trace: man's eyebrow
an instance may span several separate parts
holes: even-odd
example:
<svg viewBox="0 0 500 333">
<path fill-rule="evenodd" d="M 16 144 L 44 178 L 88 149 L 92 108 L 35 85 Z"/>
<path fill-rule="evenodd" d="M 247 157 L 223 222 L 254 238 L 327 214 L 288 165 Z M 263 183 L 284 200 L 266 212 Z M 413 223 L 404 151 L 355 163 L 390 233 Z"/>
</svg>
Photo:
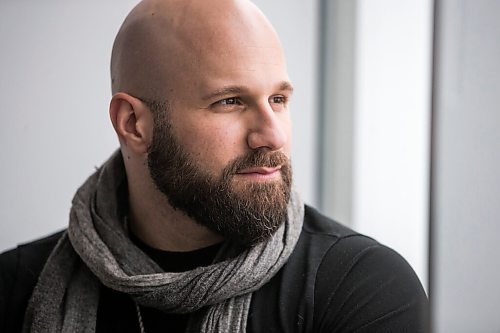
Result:
<svg viewBox="0 0 500 333">
<path fill-rule="evenodd" d="M 292 85 L 289 81 L 282 81 L 280 84 L 280 90 L 282 91 L 286 90 L 287 92 L 288 90 L 291 95 L 293 93 L 294 89 Z"/>
<path fill-rule="evenodd" d="M 248 90 L 247 87 L 234 85 L 235 86 L 226 86 L 215 90 L 202 97 L 203 100 L 209 100 L 233 94 L 240 94 Z M 294 90 L 292 84 L 288 81 L 282 81 L 278 86 L 280 91 L 289 91 L 290 94 L 292 94 Z"/>
<path fill-rule="evenodd" d="M 221 88 L 217 89 L 202 97 L 203 100 L 210 100 L 215 98 L 218 97 L 226 96 L 232 94 L 240 94 L 244 91 L 247 90 L 242 86 L 226 86 Z"/>
</svg>

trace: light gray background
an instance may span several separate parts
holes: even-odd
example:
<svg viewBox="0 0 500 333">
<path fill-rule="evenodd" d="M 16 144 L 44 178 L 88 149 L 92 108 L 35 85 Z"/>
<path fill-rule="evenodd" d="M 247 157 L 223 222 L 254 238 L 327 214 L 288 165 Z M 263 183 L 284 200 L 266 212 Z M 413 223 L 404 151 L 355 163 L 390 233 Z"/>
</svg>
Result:
<svg viewBox="0 0 500 333">
<path fill-rule="evenodd" d="M 1 168 L 0 177 L 0 251 L 62 228 L 66 225 L 72 197 L 78 186 L 119 146 L 108 117 L 108 104 L 110 99 L 109 60 L 114 37 L 125 16 L 138 1 L 124 0 L 102 1 L 95 0 L 72 2 L 60 0 L 34 1 L 0 0 L 0 93 L 2 121 L 0 135 Z M 316 42 L 317 2 L 295 0 L 263 1 L 254 1 L 266 13 L 280 35 L 288 61 L 289 73 L 296 90 L 292 103 L 294 173 L 296 184 L 306 201 L 315 205 L 316 149 Z"/>
<path fill-rule="evenodd" d="M 492 0 L 439 0 L 436 30 L 437 40 L 435 70 L 434 144 L 432 238 L 431 296 L 434 322 L 434 332 L 441 333 L 483 333 L 500 333 L 499 301 L 500 297 L 500 83 L 500 1 Z"/>
</svg>

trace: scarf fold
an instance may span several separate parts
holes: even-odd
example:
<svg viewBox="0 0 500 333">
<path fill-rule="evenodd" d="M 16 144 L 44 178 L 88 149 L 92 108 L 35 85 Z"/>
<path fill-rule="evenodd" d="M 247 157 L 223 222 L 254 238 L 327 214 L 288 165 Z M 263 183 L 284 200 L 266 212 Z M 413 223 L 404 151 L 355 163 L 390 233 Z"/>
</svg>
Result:
<svg viewBox="0 0 500 333">
<path fill-rule="evenodd" d="M 118 188 L 126 179 L 121 153 L 118 151 L 79 188 L 73 199 L 68 228 L 59 241 L 45 264 L 31 298 L 25 315 L 23 332 L 95 332 L 100 283 L 110 288 L 130 295 L 136 303 L 171 313 L 192 313 L 188 326 L 188 332 L 245 332 L 252 294 L 271 279 L 285 263 L 292 252 L 302 229 L 304 206 L 299 196 L 293 190 L 288 207 L 288 218 L 270 239 L 245 250 L 237 252 L 237 247 L 229 242 L 223 245 L 214 264 L 179 273 L 164 272 L 156 263 L 131 242 L 127 234 L 127 228 L 120 213 Z"/>
</svg>

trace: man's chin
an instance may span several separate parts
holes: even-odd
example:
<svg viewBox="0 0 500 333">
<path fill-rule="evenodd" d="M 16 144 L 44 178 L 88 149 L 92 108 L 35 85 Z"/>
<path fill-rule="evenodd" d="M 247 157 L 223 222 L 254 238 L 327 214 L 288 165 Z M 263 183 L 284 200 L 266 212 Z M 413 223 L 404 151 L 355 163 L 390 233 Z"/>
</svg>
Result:
<svg viewBox="0 0 500 333">
<path fill-rule="evenodd" d="M 268 195 L 272 195 L 272 192 L 277 190 L 286 186 L 284 182 L 283 178 L 279 172 L 278 175 L 269 176 L 267 175 L 243 175 L 237 174 L 232 177 L 229 183 L 230 188 L 233 192 L 237 193 L 258 191 L 269 192 Z M 266 192 L 261 194 L 266 195 Z"/>
<path fill-rule="evenodd" d="M 231 184 L 230 195 L 236 200 L 232 203 L 237 205 L 239 207 L 253 207 L 249 210 L 255 212 L 262 214 L 263 212 L 270 213 L 279 209 L 285 208 L 288 202 L 285 202 L 284 194 L 285 190 L 282 182 L 276 181 L 271 182 L 237 182 Z M 248 214 L 253 215 L 250 211 Z M 264 215 L 263 218 L 267 218 Z"/>
</svg>

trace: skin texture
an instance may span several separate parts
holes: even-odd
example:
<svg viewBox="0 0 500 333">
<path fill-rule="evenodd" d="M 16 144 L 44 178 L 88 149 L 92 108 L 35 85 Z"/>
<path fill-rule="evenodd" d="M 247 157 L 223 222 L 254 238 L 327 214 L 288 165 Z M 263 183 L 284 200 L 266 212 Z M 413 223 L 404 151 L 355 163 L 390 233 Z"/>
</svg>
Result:
<svg viewBox="0 0 500 333">
<path fill-rule="evenodd" d="M 291 129 L 288 101 L 292 93 L 281 46 L 275 31 L 263 15 L 251 2 L 244 0 L 187 1 L 183 0 L 152 1 L 146 0 L 133 9 L 121 27 L 113 47 L 111 70 L 113 98 L 110 104 L 110 116 L 121 145 L 128 180 L 132 230 L 140 238 L 153 247 L 174 251 L 188 251 L 214 244 L 224 239 L 221 235 L 199 224 L 180 210 L 175 210 L 164 195 L 154 185 L 147 166 L 148 150 L 153 140 L 154 118 L 145 100 L 168 101 L 170 108 L 169 117 L 172 133 L 183 150 L 210 176 L 220 178 L 225 167 L 233 160 L 254 150 L 279 151 L 290 157 Z M 247 169 L 234 176 L 234 186 L 242 188 L 253 182 L 279 181 L 279 171 Z"/>
</svg>

